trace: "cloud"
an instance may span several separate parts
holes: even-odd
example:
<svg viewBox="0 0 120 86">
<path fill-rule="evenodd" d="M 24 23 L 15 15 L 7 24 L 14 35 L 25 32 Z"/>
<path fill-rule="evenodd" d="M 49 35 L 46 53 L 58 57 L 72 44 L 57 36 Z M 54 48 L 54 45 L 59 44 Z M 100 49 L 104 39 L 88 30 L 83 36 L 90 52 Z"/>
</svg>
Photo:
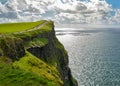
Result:
<svg viewBox="0 0 120 86">
<path fill-rule="evenodd" d="M 57 23 L 74 23 L 81 24 L 85 23 L 89 24 L 93 23 L 91 24 L 119 24 L 120 18 L 120 12 L 119 8 L 118 10 L 113 9 L 111 5 L 109 4 L 104 0 L 81 0 L 83 1 L 77 0 L 1 0 L 0 7 L 0 22 L 11 22 L 18 21 L 36 21 L 42 19 L 49 19 L 53 20 Z M 115 11 L 115 15 L 111 15 L 111 12 Z"/>
<path fill-rule="evenodd" d="M 85 2 L 81 1 L 83 2 L 79 1 L 76 1 L 74 0 L 74 3 L 72 0 L 70 1 L 71 0 L 66 0 L 66 2 L 65 0 L 63 4 L 62 2 L 59 4 L 54 4 L 57 5 L 55 10 L 59 13 L 56 16 L 58 20 L 58 21 L 63 22 L 65 20 L 65 22 L 68 21 L 70 21 L 66 23 L 71 23 L 75 22 L 76 23 L 98 23 L 102 24 L 100 23 L 105 23 L 106 20 L 109 15 L 110 15 L 111 7 L 110 5 L 105 2 L 107 1 L 92 0 L 90 2 L 86 1 L 88 2 L 84 1 Z M 62 19 L 63 21 L 59 21 Z M 61 6 L 61 7 L 59 6 L 60 4 Z"/>
<path fill-rule="evenodd" d="M 114 10 L 115 15 L 110 18 L 109 21 L 110 24 L 120 24 L 120 9 L 115 9 L 117 10 Z"/>
</svg>

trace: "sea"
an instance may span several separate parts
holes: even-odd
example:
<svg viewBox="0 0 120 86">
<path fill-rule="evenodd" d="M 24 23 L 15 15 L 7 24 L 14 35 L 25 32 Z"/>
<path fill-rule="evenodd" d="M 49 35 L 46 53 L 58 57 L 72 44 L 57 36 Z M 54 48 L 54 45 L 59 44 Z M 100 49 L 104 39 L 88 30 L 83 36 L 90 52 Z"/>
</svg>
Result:
<svg viewBox="0 0 120 86">
<path fill-rule="evenodd" d="M 75 79 L 77 80 L 78 84 L 78 86 L 120 86 L 120 28 L 95 28 L 89 29 L 71 28 L 56 28 L 56 33 L 57 37 L 59 40 L 64 46 L 68 53 L 69 57 L 69 66 L 71 69 L 72 74 Z"/>
</svg>

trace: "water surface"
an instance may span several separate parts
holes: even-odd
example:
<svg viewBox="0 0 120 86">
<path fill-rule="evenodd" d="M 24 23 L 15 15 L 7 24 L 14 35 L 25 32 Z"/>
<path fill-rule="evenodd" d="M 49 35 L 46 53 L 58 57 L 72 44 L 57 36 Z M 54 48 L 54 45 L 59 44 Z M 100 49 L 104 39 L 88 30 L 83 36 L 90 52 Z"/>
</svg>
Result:
<svg viewBox="0 0 120 86">
<path fill-rule="evenodd" d="M 68 52 L 69 56 L 69 65 L 72 71 L 73 76 L 77 79 L 79 86 L 120 86 L 120 29 L 112 29 L 106 28 L 108 29 L 91 29 L 87 30 L 75 29 L 57 29 L 56 32 L 58 38 L 63 44 Z"/>
</svg>

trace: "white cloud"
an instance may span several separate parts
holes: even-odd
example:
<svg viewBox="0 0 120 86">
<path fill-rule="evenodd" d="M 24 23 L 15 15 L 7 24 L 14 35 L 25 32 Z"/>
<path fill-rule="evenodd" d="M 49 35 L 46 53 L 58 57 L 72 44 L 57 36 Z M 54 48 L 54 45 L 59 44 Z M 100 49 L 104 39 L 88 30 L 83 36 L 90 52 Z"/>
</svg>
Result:
<svg viewBox="0 0 120 86">
<path fill-rule="evenodd" d="M 107 23 L 111 24 L 116 23 L 118 24 L 120 20 L 120 10 L 113 10 L 111 5 L 110 5 L 104 0 L 86 0 L 82 1 L 76 0 L 9 0 L 3 4 L 3 1 L 5 0 L 0 0 L 2 1 L 2 5 L 0 2 L 0 22 L 3 22 L 4 19 L 4 22 L 8 21 L 33 21 L 43 19 L 49 19 L 53 20 L 58 23 L 79 23 L 77 24 L 85 23 L 92 24 L 90 23 L 97 24 L 103 24 Z M 115 15 L 110 15 L 111 11 L 114 11 L 115 13 Z"/>
<path fill-rule="evenodd" d="M 110 15 L 110 11 L 112 10 L 110 5 L 106 3 L 106 1 L 105 0 L 101 1 L 97 0 L 91 0 L 91 2 L 86 2 L 76 1 L 74 0 L 74 2 L 72 1 L 67 2 L 63 1 L 66 3 L 58 2 L 61 4 L 54 4 L 57 5 L 55 10 L 59 13 L 56 15 L 57 19 L 59 19 L 58 21 L 62 20 L 60 19 L 64 20 L 64 19 L 66 20 L 65 23 L 68 19 L 69 23 L 71 23 L 76 21 L 76 23 L 97 23 L 99 24 L 107 22 L 107 17 L 111 16 Z M 60 5 L 62 6 L 59 6 Z"/>
<path fill-rule="evenodd" d="M 120 9 L 116 9 L 115 11 L 114 9 L 115 15 L 110 18 L 109 21 L 110 24 L 120 24 Z"/>
</svg>

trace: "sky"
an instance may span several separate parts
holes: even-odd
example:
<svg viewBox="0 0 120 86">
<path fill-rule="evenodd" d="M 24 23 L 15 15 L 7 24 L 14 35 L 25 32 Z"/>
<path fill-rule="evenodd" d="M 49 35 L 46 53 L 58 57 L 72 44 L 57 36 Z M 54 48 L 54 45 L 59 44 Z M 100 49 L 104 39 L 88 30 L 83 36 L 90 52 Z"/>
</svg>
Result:
<svg viewBox="0 0 120 86">
<path fill-rule="evenodd" d="M 57 24 L 99 24 L 97 25 L 102 24 L 100 25 L 104 24 L 109 25 L 107 24 L 115 25 L 119 25 L 120 23 L 120 0 L 0 0 L 0 23 L 12 22 L 31 21 L 36 21 L 45 19 L 48 20 L 52 20 Z"/>
</svg>

